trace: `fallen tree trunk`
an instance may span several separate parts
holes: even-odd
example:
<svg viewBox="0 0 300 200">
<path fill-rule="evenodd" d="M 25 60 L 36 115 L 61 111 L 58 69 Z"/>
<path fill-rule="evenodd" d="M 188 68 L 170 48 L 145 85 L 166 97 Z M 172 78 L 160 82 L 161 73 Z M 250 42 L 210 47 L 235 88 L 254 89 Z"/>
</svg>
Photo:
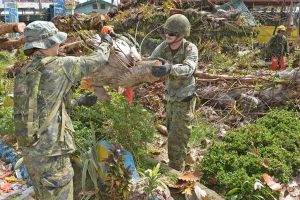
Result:
<svg viewBox="0 0 300 200">
<path fill-rule="evenodd" d="M 75 42 L 69 43 L 64 45 L 59 48 L 59 52 L 63 53 L 70 54 L 73 52 L 75 52 L 79 51 L 81 47 L 84 42 L 82 41 L 77 41 Z"/>
<path fill-rule="evenodd" d="M 263 81 L 270 81 L 270 78 L 266 76 L 260 76 L 260 77 L 252 75 L 248 75 L 243 77 L 239 76 L 238 76 L 220 75 L 204 73 L 205 72 L 196 72 L 195 75 L 196 76 L 198 81 L 210 82 L 225 81 L 236 81 L 248 83 L 255 83 Z"/>
<path fill-rule="evenodd" d="M 8 50 L 17 49 L 23 45 L 24 41 L 24 37 L 23 36 L 18 39 L 14 40 L 8 40 L 0 43 L 0 50 Z"/>
<path fill-rule="evenodd" d="M 0 35 L 3 35 L 7 33 L 19 32 L 20 33 L 24 32 L 24 30 L 26 26 L 26 24 L 22 22 L 20 23 L 13 23 L 0 25 Z"/>
</svg>

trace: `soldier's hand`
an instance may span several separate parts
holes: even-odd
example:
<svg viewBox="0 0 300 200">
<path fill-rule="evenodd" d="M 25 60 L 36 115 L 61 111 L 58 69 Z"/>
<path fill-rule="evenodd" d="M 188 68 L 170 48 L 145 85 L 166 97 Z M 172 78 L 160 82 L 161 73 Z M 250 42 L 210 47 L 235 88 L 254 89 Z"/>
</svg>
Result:
<svg viewBox="0 0 300 200">
<path fill-rule="evenodd" d="M 102 36 L 103 35 L 107 34 L 111 36 L 112 37 L 116 36 L 116 35 L 112 27 L 110 26 L 103 26 L 102 30 L 101 31 Z"/>
<path fill-rule="evenodd" d="M 83 94 L 79 97 L 76 100 L 78 106 L 82 106 L 81 105 L 89 107 L 94 105 L 97 101 L 97 97 L 96 96 L 91 94 L 92 93 L 86 93 L 88 94 Z"/>
<path fill-rule="evenodd" d="M 101 35 L 101 40 L 110 44 L 113 44 L 113 41 L 110 35 L 108 34 L 105 34 Z"/>
<path fill-rule="evenodd" d="M 101 41 L 101 37 L 97 34 L 95 35 L 94 35 L 92 39 L 87 40 L 86 43 L 91 49 L 95 49 L 100 45 Z"/>
<path fill-rule="evenodd" d="M 264 62 L 270 62 L 271 60 L 271 58 L 270 57 L 266 57 L 264 60 L 266 61 Z"/>
<path fill-rule="evenodd" d="M 163 65 L 159 66 L 153 66 L 151 70 L 152 75 L 156 77 L 162 77 L 170 73 L 171 69 L 172 69 L 172 65 L 167 62 L 166 61 Z"/>
</svg>

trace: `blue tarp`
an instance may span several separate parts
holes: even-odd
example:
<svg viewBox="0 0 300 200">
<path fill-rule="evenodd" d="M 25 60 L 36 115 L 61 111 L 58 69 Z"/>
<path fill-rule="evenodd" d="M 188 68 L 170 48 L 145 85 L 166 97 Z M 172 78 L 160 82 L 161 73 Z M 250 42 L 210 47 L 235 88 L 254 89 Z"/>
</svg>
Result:
<svg viewBox="0 0 300 200">
<path fill-rule="evenodd" d="M 13 148 L 7 146 L 3 144 L 4 143 L 0 141 L 0 158 L 4 161 L 10 163 L 11 163 L 14 167 L 18 160 L 18 159 L 17 155 Z M 23 178 L 28 179 L 29 177 L 29 175 L 25 166 L 23 164 L 20 168 L 20 171 Z"/>
<path fill-rule="evenodd" d="M 124 166 L 125 168 L 129 168 L 132 174 L 132 179 L 134 182 L 138 182 L 141 179 L 137 171 L 132 154 L 129 151 L 123 150 L 121 153 L 123 157 L 124 161 Z M 101 145 L 107 148 L 108 149 L 112 149 L 114 146 L 106 141 L 107 140 L 102 140 L 98 142 Z"/>
<path fill-rule="evenodd" d="M 221 9 L 225 10 L 229 10 L 234 9 L 241 10 L 242 12 L 242 14 L 249 24 L 249 25 L 254 26 L 257 24 L 255 19 L 252 15 L 247 7 L 244 3 L 243 0 L 232 0 L 220 6 Z"/>
</svg>

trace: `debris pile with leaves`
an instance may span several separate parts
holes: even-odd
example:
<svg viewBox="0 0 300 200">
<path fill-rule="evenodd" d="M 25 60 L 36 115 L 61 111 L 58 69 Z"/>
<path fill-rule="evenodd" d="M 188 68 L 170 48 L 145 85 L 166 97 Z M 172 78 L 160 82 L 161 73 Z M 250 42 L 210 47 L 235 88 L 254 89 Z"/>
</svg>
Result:
<svg viewBox="0 0 300 200">
<path fill-rule="evenodd" d="M 9 24 L 0 24 L 0 50 L 11 50 L 19 48 L 23 45 L 24 41 L 24 37 L 22 36 L 21 36 L 16 39 L 10 39 L 8 36 L 8 34 L 17 33 L 23 33 L 24 31 L 25 25 L 26 27 L 25 23 L 13 23 Z"/>
</svg>

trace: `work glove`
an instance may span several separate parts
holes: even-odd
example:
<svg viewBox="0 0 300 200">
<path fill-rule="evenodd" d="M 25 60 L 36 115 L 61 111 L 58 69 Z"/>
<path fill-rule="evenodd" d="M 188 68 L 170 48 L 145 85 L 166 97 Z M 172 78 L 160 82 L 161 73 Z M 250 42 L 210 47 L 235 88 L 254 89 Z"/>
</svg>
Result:
<svg viewBox="0 0 300 200">
<path fill-rule="evenodd" d="M 102 34 L 101 36 L 101 40 L 110 44 L 114 44 L 113 43 L 112 37 L 108 34 Z"/>
<path fill-rule="evenodd" d="M 162 77 L 170 73 L 171 69 L 172 69 L 172 65 L 165 60 L 166 59 L 159 58 L 155 58 L 156 60 L 160 60 L 162 63 L 162 65 L 158 66 L 152 66 L 151 72 L 153 76 L 158 77 Z"/>
<path fill-rule="evenodd" d="M 97 101 L 97 97 L 94 95 L 91 94 L 93 93 L 85 93 L 87 94 L 82 94 L 81 96 L 76 99 L 76 102 L 78 106 L 83 106 L 81 105 L 88 107 L 90 107 L 94 105 L 94 103 L 95 105 Z"/>
<path fill-rule="evenodd" d="M 87 40 L 86 43 L 88 46 L 89 47 L 92 49 L 96 49 L 100 44 L 102 39 L 101 38 L 97 33 L 96 35 L 94 35 L 92 39 Z"/>
<path fill-rule="evenodd" d="M 267 57 L 263 60 L 265 60 L 265 62 L 271 62 L 271 58 L 269 57 Z"/>
<path fill-rule="evenodd" d="M 112 27 L 110 26 L 103 26 L 102 31 L 101 29 L 101 33 L 102 35 L 107 34 L 111 36 L 111 37 L 115 37 L 116 35 Z"/>
</svg>

